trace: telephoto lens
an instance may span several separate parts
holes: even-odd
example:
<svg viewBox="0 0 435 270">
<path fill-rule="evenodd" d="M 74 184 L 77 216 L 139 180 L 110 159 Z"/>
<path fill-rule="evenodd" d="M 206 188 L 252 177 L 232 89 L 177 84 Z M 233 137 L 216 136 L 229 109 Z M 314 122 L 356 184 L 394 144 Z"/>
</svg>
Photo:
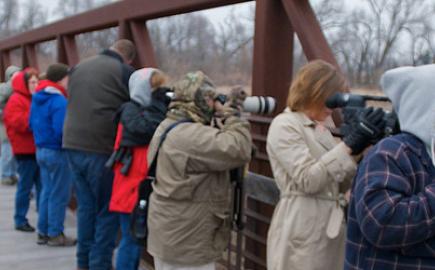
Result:
<svg viewBox="0 0 435 270">
<path fill-rule="evenodd" d="M 265 115 L 273 113 L 276 107 L 276 102 L 275 98 L 268 96 L 248 96 L 244 101 L 242 106 L 244 112 L 256 114 L 261 114 Z M 227 101 L 228 97 L 227 96 L 223 94 L 220 94 L 215 98 L 223 104 Z M 173 92 L 167 92 L 166 95 L 172 99 L 176 98 L 175 97 Z"/>
<path fill-rule="evenodd" d="M 256 114 L 262 114 L 264 115 L 273 113 L 276 107 L 276 101 L 273 97 L 265 96 L 251 96 L 246 98 L 243 104 L 243 108 L 244 112 L 248 112 Z"/>
</svg>

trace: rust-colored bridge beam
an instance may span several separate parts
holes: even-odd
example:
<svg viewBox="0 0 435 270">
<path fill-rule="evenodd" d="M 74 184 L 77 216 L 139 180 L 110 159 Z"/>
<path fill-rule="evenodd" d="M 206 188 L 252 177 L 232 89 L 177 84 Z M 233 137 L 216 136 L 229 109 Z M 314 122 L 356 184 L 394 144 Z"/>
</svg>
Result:
<svg viewBox="0 0 435 270">
<path fill-rule="evenodd" d="M 322 59 L 338 67 L 339 67 L 322 31 L 320 25 L 312 8 L 308 0 L 282 0 L 285 10 L 294 29 L 298 36 L 305 54 L 308 60 Z"/>
<path fill-rule="evenodd" d="M 118 31 L 118 37 L 128 39 L 133 41 L 138 49 L 137 52 L 137 56 L 133 62 L 133 66 L 137 68 L 146 67 L 157 67 L 157 63 L 154 50 L 150 36 L 147 27 L 145 23 L 141 21 L 120 21 Z"/>
<path fill-rule="evenodd" d="M 31 67 L 38 69 L 38 64 L 36 51 L 35 44 L 29 44 L 22 46 L 22 68 Z"/>
<path fill-rule="evenodd" d="M 252 0 L 161 0 L 157 1 L 141 0 L 131 0 L 127 1 L 121 1 L 71 17 L 62 20 L 22 34 L 2 40 L 0 40 L 0 50 L 9 49 L 14 49 L 23 44 L 32 43 L 38 43 L 50 40 L 54 40 L 58 35 L 73 35 L 117 26 L 120 20 L 128 21 L 139 20 L 144 21 L 157 18 L 201 10 L 211 8 L 251 1 Z"/>
<path fill-rule="evenodd" d="M 0 51 L 0 78 L 2 82 L 5 80 L 5 76 L 4 71 L 5 71 L 7 67 L 11 65 L 10 52 L 11 51 L 5 50 L 4 51 Z"/>
<path fill-rule="evenodd" d="M 79 61 L 79 55 L 77 47 L 74 36 L 58 36 L 57 39 L 57 61 L 61 63 L 68 64 L 66 65 L 72 66 L 76 65 Z"/>
</svg>

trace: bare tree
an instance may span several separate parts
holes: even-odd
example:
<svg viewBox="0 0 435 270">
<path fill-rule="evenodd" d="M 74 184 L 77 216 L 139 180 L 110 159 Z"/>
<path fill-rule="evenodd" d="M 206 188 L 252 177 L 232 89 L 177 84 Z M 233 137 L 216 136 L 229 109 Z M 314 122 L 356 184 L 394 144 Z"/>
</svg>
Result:
<svg viewBox="0 0 435 270">
<path fill-rule="evenodd" d="M 47 13 L 40 4 L 36 1 L 29 1 L 23 5 L 24 7 L 23 13 L 24 13 L 20 20 L 19 31 L 22 32 L 29 30 L 42 25 L 46 23 L 47 17 Z"/>
<path fill-rule="evenodd" d="M 402 64 L 411 64 L 415 63 L 415 58 L 420 54 L 415 51 L 425 47 L 424 42 L 423 31 L 427 31 L 432 23 L 429 19 L 432 11 L 430 1 L 424 0 L 364 0 L 367 7 L 354 10 L 346 16 L 340 28 L 332 37 L 334 46 L 333 47 L 339 61 L 345 67 L 350 79 L 354 84 L 359 85 L 367 84 L 372 85 L 377 84 L 379 77 L 385 69 Z"/>
<path fill-rule="evenodd" d="M 15 32 L 16 26 L 18 24 L 18 20 L 16 19 L 18 14 L 18 2 L 15 0 L 1 0 L 0 3 L 0 35 L 4 38 L 9 36 Z"/>
</svg>

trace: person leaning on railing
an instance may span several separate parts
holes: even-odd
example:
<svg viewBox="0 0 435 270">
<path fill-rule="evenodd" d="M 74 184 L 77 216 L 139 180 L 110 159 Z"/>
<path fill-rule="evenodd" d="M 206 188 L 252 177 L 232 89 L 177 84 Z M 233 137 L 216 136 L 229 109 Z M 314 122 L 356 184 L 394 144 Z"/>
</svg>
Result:
<svg viewBox="0 0 435 270">
<path fill-rule="evenodd" d="M 272 121 L 267 138 L 267 150 L 276 183 L 280 191 L 280 199 L 275 209 L 268 234 L 267 249 L 267 265 L 269 270 L 291 269 L 296 270 L 337 270 L 343 268 L 345 237 L 345 227 L 343 207 L 346 203 L 343 195 L 356 171 L 355 155 L 360 154 L 369 144 L 371 136 L 363 130 L 356 128 L 338 144 L 323 123 L 333 112 L 324 105 L 327 98 L 338 91 L 345 91 L 347 87 L 346 80 L 335 67 L 321 60 L 316 60 L 303 66 L 294 79 L 289 91 L 288 107 Z M 382 111 L 367 111 L 362 120 L 369 126 L 383 125 Z"/>
</svg>

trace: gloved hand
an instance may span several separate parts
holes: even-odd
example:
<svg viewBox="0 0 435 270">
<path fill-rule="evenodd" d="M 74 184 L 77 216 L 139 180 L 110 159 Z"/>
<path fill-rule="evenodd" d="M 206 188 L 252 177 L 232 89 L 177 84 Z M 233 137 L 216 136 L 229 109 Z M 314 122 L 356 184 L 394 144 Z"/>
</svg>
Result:
<svg viewBox="0 0 435 270">
<path fill-rule="evenodd" d="M 371 106 L 370 108 L 364 109 L 358 117 L 358 121 L 352 126 L 352 130 L 343 138 L 343 142 L 352 150 L 352 155 L 356 155 L 361 153 L 370 143 L 380 137 L 385 127 L 385 123 L 384 116 L 385 114 L 383 110 L 379 108 L 375 109 Z"/>
<path fill-rule="evenodd" d="M 166 87 L 160 87 L 156 89 L 152 92 L 152 99 L 155 99 L 164 103 L 167 107 L 171 101 L 171 98 L 166 95 L 166 93 L 171 91 L 171 89 Z"/>
<path fill-rule="evenodd" d="M 245 100 L 247 96 L 247 94 L 242 87 L 238 86 L 231 89 L 231 91 L 228 97 L 228 101 L 227 102 L 229 106 L 238 110 L 239 111 L 241 111 L 243 108 L 243 103 Z"/>
</svg>

